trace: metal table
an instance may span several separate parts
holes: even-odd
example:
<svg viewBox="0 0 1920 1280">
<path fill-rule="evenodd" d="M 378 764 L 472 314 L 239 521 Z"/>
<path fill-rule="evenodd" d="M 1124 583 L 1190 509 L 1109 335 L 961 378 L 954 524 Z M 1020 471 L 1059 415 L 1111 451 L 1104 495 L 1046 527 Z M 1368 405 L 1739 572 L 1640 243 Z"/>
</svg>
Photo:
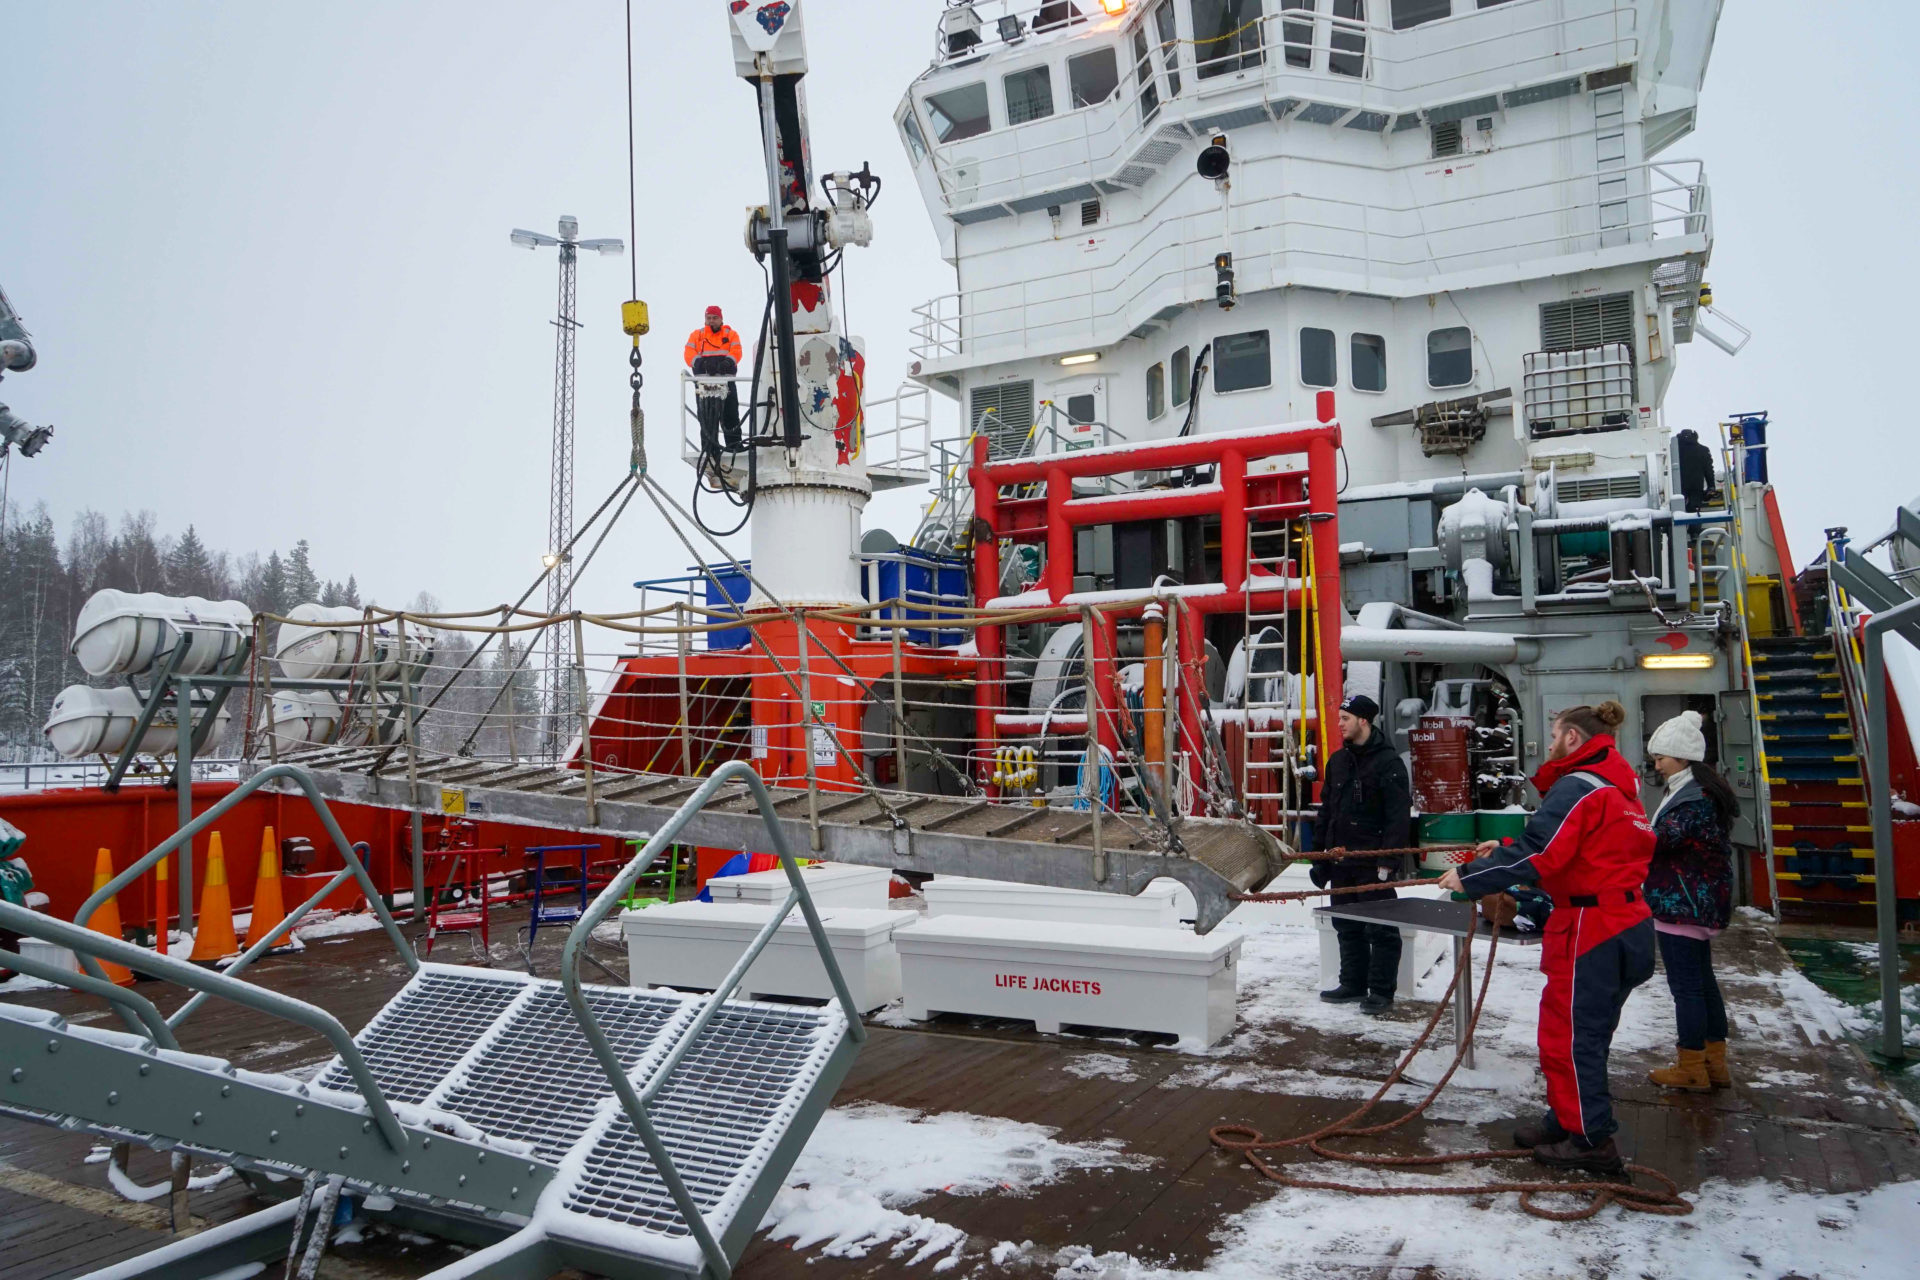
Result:
<svg viewBox="0 0 1920 1280">
<path fill-rule="evenodd" d="M 1473 902 L 1426 898 L 1401 898 L 1389 900 L 1330 905 L 1314 908 L 1315 915 L 1445 934 L 1453 937 L 1452 959 L 1459 979 L 1455 986 L 1455 1039 L 1461 1050 L 1461 1065 L 1471 1070 L 1475 1062 L 1470 1036 L 1473 1003 L 1471 966 L 1466 963 L 1468 939 L 1478 920 L 1480 937 L 1492 937 L 1492 925 L 1478 917 Z M 1508 927 L 1498 930 L 1501 943 L 1512 945 L 1538 945 L 1542 935 L 1537 931 L 1523 931 Z"/>
</svg>

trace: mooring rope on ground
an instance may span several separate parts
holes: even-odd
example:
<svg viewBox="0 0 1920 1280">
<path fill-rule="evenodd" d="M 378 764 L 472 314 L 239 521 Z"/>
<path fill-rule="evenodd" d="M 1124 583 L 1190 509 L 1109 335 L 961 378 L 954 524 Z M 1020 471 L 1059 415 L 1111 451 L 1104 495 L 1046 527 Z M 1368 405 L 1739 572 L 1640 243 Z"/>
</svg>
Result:
<svg viewBox="0 0 1920 1280">
<path fill-rule="evenodd" d="M 1672 1216 L 1688 1215 L 1694 1210 L 1673 1179 L 1660 1170 L 1630 1162 L 1624 1166 L 1629 1175 L 1644 1174 L 1661 1185 L 1651 1188 L 1605 1179 L 1482 1182 L 1469 1185 L 1413 1184 L 1366 1186 L 1287 1174 L 1266 1159 L 1264 1152 L 1303 1148 L 1321 1159 L 1375 1168 L 1421 1168 L 1468 1162 L 1531 1159 L 1532 1151 L 1522 1148 L 1430 1155 L 1369 1155 L 1326 1147 L 1328 1139 L 1373 1137 L 1399 1128 L 1425 1112 L 1455 1075 L 1484 1009 L 1500 938 L 1497 929 L 1492 935 L 1480 989 L 1465 1032 L 1445 1073 L 1419 1102 L 1402 1116 L 1379 1124 L 1359 1126 L 1398 1082 L 1432 1035 L 1451 1002 L 1470 955 L 1472 939 L 1420 1035 L 1371 1097 L 1347 1114 L 1315 1130 L 1289 1138 L 1270 1139 L 1251 1125 L 1231 1124 L 1210 1128 L 1209 1139 L 1220 1150 L 1238 1153 L 1265 1179 L 1295 1189 L 1338 1191 L 1365 1196 L 1449 1195 L 1462 1197 L 1517 1193 L 1522 1210 L 1533 1216 L 1554 1221 L 1579 1221 L 1593 1218 L 1610 1203 L 1635 1212 Z M 1543 1206 L 1534 1198 L 1545 1195 L 1590 1195 L 1587 1205 L 1562 1211 Z M 1340 893 L 1338 889 L 1279 895 L 1236 895 L 1242 900 L 1265 901 Z M 1397 887 L 1384 884 L 1359 889 Z"/>
</svg>

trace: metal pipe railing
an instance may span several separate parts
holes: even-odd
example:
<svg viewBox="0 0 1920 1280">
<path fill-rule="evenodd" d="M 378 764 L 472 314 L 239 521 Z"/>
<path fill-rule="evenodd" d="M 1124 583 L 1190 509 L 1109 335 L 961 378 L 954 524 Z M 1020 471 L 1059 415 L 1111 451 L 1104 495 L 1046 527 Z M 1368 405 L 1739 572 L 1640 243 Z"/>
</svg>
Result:
<svg viewBox="0 0 1920 1280">
<path fill-rule="evenodd" d="M 194 990 L 217 995 L 244 1007 L 317 1031 L 333 1045 L 364 1099 L 373 1122 L 392 1149 L 398 1151 L 407 1145 L 406 1135 L 350 1034 L 332 1014 L 311 1004 L 183 961 L 11 904 L 0 902 L 0 926 L 22 935 L 66 946 L 97 972 L 101 959 L 146 972 Z M 136 1021 L 135 1030 L 144 1035 L 147 1029 Z"/>
<path fill-rule="evenodd" d="M 561 981 L 582 1031 L 708 1264 L 713 1280 L 726 1280 L 732 1274 L 730 1261 L 708 1225 L 646 1110 L 736 989 L 793 908 L 798 904 L 856 1044 L 867 1034 L 799 868 L 779 826 L 767 788 L 750 765 L 740 760 L 722 764 L 675 812 L 598 895 L 569 933 L 561 961 Z M 636 879 L 647 871 L 663 849 L 671 848 L 682 829 L 723 786 L 737 779 L 745 783 L 753 797 L 791 886 L 789 896 L 763 927 L 655 1071 L 644 1091 L 636 1091 L 617 1051 L 598 1024 L 578 974 L 587 939 L 621 901 Z"/>
<path fill-rule="evenodd" d="M 311 804 L 345 863 L 344 871 L 354 874 L 386 934 L 411 971 L 418 970 L 419 961 L 398 929 L 377 888 L 306 770 L 291 764 L 277 764 L 265 768 L 242 783 L 200 816 L 186 823 L 149 852 L 92 893 L 76 914 L 73 922 L 84 930 L 96 909 L 168 855 L 185 845 L 264 785 L 284 778 L 294 781 Z M 322 895 L 317 895 L 301 908 L 299 915 L 309 912 Z M 92 976 L 105 977 L 96 964 Z"/>
<path fill-rule="evenodd" d="M 150 1040 L 160 1048 L 177 1050 L 179 1046 L 168 1024 L 151 1001 L 112 982 L 69 970 L 57 965 L 12 951 L 0 949 L 0 968 L 13 970 L 25 975 L 99 997 L 116 1006 L 123 1016 L 143 1027 Z"/>
</svg>

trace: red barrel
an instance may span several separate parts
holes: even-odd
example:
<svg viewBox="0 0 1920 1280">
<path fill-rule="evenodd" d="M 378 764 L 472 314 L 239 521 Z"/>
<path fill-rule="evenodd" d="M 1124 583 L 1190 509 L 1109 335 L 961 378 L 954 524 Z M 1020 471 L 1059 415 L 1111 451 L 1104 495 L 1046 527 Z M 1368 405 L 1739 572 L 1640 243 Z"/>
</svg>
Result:
<svg viewBox="0 0 1920 1280">
<path fill-rule="evenodd" d="M 1412 759 L 1412 787 L 1414 808 L 1421 813 L 1464 813 L 1472 810 L 1469 739 L 1474 723 L 1469 717 L 1426 715 L 1409 735 Z"/>
</svg>

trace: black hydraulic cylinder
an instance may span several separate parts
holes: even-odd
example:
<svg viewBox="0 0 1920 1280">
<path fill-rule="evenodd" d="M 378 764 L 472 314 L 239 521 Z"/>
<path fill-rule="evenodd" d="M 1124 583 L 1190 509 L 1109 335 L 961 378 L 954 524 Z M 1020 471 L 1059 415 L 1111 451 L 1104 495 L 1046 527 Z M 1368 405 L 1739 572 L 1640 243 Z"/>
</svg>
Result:
<svg viewBox="0 0 1920 1280">
<path fill-rule="evenodd" d="M 798 400 L 792 304 L 792 281 L 787 228 L 777 227 L 769 230 L 769 241 L 772 264 L 772 285 L 775 295 L 775 328 L 777 375 L 783 427 L 783 444 L 790 449 L 800 449 L 803 440 Z"/>
</svg>

